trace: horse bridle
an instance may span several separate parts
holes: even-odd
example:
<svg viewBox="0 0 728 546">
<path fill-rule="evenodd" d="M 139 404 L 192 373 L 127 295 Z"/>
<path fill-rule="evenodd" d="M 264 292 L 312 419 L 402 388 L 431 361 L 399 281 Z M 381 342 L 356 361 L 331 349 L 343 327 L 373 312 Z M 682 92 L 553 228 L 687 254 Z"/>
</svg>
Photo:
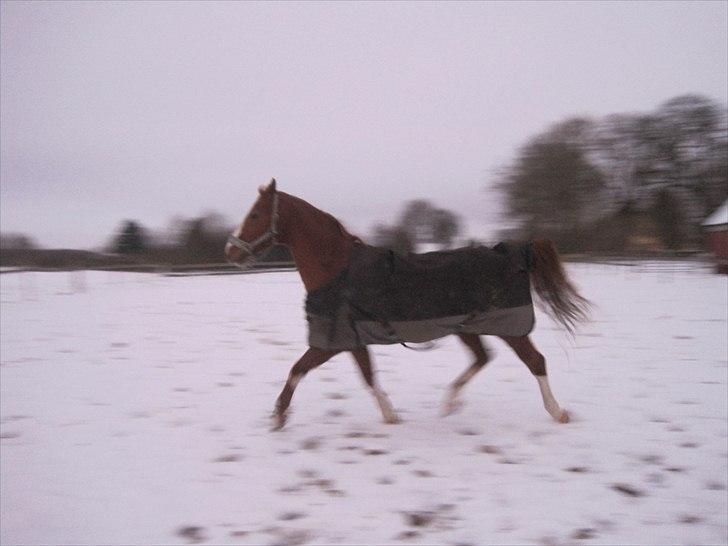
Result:
<svg viewBox="0 0 728 546">
<path fill-rule="evenodd" d="M 241 239 L 232 234 L 228 238 L 227 242 L 249 254 L 240 266 L 244 267 L 248 265 L 258 257 L 257 249 L 270 241 L 273 244 L 277 243 L 279 214 L 279 200 L 278 193 L 276 190 L 273 194 L 271 221 L 269 229 L 264 233 L 252 242 L 248 242 Z"/>
</svg>

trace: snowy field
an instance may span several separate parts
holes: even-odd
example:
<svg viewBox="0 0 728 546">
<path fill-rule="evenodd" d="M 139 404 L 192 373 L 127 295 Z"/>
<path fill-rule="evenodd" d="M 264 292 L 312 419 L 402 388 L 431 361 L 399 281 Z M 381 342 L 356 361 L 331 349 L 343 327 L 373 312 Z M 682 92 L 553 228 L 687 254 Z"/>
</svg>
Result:
<svg viewBox="0 0 728 546">
<path fill-rule="evenodd" d="M 434 351 L 416 352 L 397 346 L 372 348 L 381 383 L 405 422 L 386 426 L 349 355 L 341 355 L 307 377 L 295 392 L 289 424 L 282 432 L 269 432 L 271 409 L 292 364 L 305 348 L 304 292 L 296 272 L 175 278 L 151 274 L 111 273 L 10 273 L 1 276 L 0 537 L 1 544 L 479 544 L 725 544 L 728 540 L 727 323 L 728 281 L 695 264 L 658 264 L 640 267 L 576 264 L 568 267 L 584 294 L 596 304 L 594 319 L 573 341 L 541 314 L 532 339 L 547 358 L 554 394 L 574 419 L 567 426 L 554 423 L 543 409 L 536 381 L 500 340 L 488 340 L 496 359 L 466 387 L 462 412 L 444 419 L 438 415 L 445 388 L 470 362 L 456 338 L 441 339 Z"/>
</svg>

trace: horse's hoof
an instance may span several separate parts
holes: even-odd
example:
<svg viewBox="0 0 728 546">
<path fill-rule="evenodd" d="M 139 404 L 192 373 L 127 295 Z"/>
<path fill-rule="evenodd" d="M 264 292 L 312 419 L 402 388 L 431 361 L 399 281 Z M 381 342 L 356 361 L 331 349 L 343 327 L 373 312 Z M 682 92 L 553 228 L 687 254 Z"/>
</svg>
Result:
<svg viewBox="0 0 728 546">
<path fill-rule="evenodd" d="M 384 421 L 387 424 L 399 424 L 402 422 L 400 418 L 396 415 L 392 415 L 385 418 Z"/>
<path fill-rule="evenodd" d="M 560 415 L 559 416 L 556 420 L 560 423 L 564 424 L 570 422 L 570 418 L 569 414 L 566 410 L 562 410 Z"/>
<path fill-rule="evenodd" d="M 449 399 L 444 403 L 441 413 L 442 417 L 446 417 L 458 412 L 463 408 L 464 404 L 462 400 L 458 399 Z"/>
<path fill-rule="evenodd" d="M 285 426 L 287 418 L 286 415 L 287 414 L 276 412 L 272 415 L 273 423 L 271 427 L 271 431 L 279 431 Z"/>
</svg>

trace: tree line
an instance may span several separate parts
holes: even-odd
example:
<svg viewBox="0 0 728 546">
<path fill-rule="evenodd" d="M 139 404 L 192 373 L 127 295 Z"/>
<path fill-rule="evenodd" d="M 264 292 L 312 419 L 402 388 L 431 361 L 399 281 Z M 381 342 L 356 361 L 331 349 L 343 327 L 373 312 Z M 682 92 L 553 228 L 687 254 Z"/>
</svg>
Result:
<svg viewBox="0 0 728 546">
<path fill-rule="evenodd" d="M 233 229 L 219 213 L 209 212 L 198 217 L 188 218 L 176 217 L 171 221 L 169 230 L 164 234 L 150 232 L 135 220 L 126 220 L 111 241 L 108 250 L 119 255 L 134 257 L 139 260 L 154 263 L 177 264 L 218 264 L 225 261 L 224 248 L 228 237 Z M 277 245 L 260 258 L 263 262 L 292 262 L 292 256 L 286 247 Z"/>
<path fill-rule="evenodd" d="M 564 252 L 635 252 L 692 249 L 701 245 L 701 221 L 728 198 L 728 134 L 726 106 L 699 95 L 685 95 L 671 99 L 650 112 L 613 114 L 599 119 L 569 118 L 528 139 L 517 151 L 513 160 L 498 172 L 494 185 L 504 198 L 504 220 L 513 226 L 501 233 L 499 238 L 526 240 L 544 237 L 552 238 Z M 223 247 L 232 228 L 218 213 L 210 212 L 194 218 L 174 217 L 166 233 L 151 232 L 135 220 L 125 220 L 104 250 L 123 263 L 196 264 L 223 263 Z M 421 251 L 424 245 L 437 248 L 451 248 L 462 232 L 459 216 L 424 199 L 406 202 L 400 215 L 390 224 L 375 224 L 369 242 L 401 252 Z M 0 262 L 4 265 L 25 265 L 41 252 L 33 240 L 21 234 L 0 235 Z M 291 261 L 291 254 L 285 247 L 277 246 L 264 257 L 269 261 Z M 56 251 L 52 258 L 43 258 L 51 265 L 64 261 Z"/>
<path fill-rule="evenodd" d="M 499 173 L 497 184 L 505 199 L 505 215 L 515 226 L 504 236 L 525 239 L 547 236 L 555 240 L 562 249 L 569 251 L 600 251 L 679 250 L 699 246 L 701 238 L 700 223 L 728 197 L 728 137 L 726 107 L 702 96 L 686 95 L 671 99 L 651 112 L 612 115 L 599 119 L 571 118 L 558 123 L 527 141 L 518 151 L 514 160 Z"/>
</svg>

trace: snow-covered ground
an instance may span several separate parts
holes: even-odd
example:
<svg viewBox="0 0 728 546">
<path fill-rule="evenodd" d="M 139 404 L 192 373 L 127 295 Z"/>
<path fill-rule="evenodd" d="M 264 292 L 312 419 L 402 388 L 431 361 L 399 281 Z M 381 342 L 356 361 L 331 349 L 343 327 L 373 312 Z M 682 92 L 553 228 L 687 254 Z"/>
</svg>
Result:
<svg viewBox="0 0 728 546">
<path fill-rule="evenodd" d="M 532 338 L 547 358 L 555 397 L 572 413 L 573 423 L 556 425 L 543 410 L 536 381 L 500 340 L 488 340 L 497 358 L 466 387 L 463 411 L 445 419 L 438 415 L 446 385 L 467 366 L 469 357 L 456 338 L 442 339 L 435 350 L 417 353 L 398 346 L 373 347 L 380 380 L 405 422 L 386 426 L 348 355 L 340 355 L 299 384 L 288 425 L 282 432 L 269 432 L 271 408 L 292 364 L 305 348 L 304 291 L 296 273 L 177 278 L 131 273 L 10 273 L 1 276 L 0 543 L 9 544 L 159 544 L 195 542 L 265 544 L 725 544 L 728 540 L 727 324 L 728 280 L 695 265 L 656 264 L 646 267 L 575 264 L 568 267 L 585 295 L 595 303 L 594 320 L 572 341 L 541 314 Z"/>
</svg>

